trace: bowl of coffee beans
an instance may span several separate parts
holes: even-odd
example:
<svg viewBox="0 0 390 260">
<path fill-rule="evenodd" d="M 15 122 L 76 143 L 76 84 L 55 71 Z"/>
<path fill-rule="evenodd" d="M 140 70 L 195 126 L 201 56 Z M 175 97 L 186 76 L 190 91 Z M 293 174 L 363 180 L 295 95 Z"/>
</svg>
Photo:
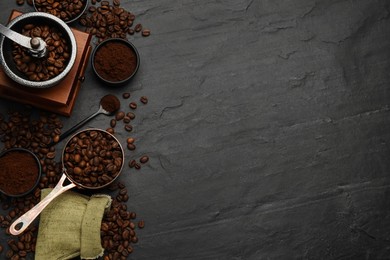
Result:
<svg viewBox="0 0 390 260">
<path fill-rule="evenodd" d="M 33 0 L 33 5 L 36 11 L 48 13 L 54 15 L 62 20 L 67 23 L 71 23 L 79 19 L 83 14 L 86 10 L 88 5 L 88 0 Z"/>
<path fill-rule="evenodd" d="M 106 40 L 105 40 L 98 44 L 93 51 L 92 56 L 92 68 L 98 78 L 106 84 L 112 86 L 116 86 L 123 85 L 133 78 L 137 72 L 140 64 L 140 57 L 136 47 L 132 43 L 125 39 L 119 38 L 111 38 Z"/>
<path fill-rule="evenodd" d="M 1 167 L 0 172 L 0 192 L 8 196 L 13 197 L 19 197 L 24 196 L 28 194 L 33 191 L 38 184 L 40 180 L 41 174 L 41 166 L 40 162 L 38 158 L 34 153 L 29 150 L 22 148 L 11 148 L 0 153 L 0 163 Z"/>
<path fill-rule="evenodd" d="M 22 46 L 3 36 L 0 37 L 0 59 L 3 69 L 7 76 L 17 83 L 24 86 L 35 88 L 46 88 L 54 86 L 64 79 L 72 68 L 76 59 L 77 47 L 75 38 L 69 26 L 62 20 L 50 14 L 41 12 L 33 12 L 23 14 L 10 21 L 7 27 L 12 30 L 27 37 L 36 38 L 43 40 L 46 46 L 45 55 L 38 57 L 32 55 L 30 50 Z"/>
<path fill-rule="evenodd" d="M 104 130 L 98 129 L 87 129 L 77 133 L 70 138 L 66 144 L 62 156 L 63 168 L 68 178 L 79 187 L 90 189 L 96 189 L 104 187 L 110 184 L 119 176 L 124 164 L 124 152 L 120 143 L 115 136 Z"/>
</svg>

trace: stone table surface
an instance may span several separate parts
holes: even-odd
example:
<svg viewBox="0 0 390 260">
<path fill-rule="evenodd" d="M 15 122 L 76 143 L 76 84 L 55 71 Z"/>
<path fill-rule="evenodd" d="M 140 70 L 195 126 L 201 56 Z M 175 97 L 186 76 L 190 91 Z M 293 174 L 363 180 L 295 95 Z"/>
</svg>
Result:
<svg viewBox="0 0 390 260">
<path fill-rule="evenodd" d="M 128 207 L 145 220 L 146 226 L 139 234 L 139 241 L 130 259 L 390 259 L 390 253 L 390 112 L 390 2 L 386 0 L 294 0 L 255 0 L 199 1 L 121 0 L 121 6 L 135 14 L 136 20 L 152 31 L 151 36 L 129 35 L 128 39 L 136 45 L 141 55 L 141 66 L 136 78 L 124 87 L 110 89 L 95 78 L 89 65 L 72 116 L 62 118 L 66 129 L 97 110 L 102 95 L 130 92 L 135 102 L 142 96 L 149 97 L 149 104 L 138 107 L 132 135 L 138 141 L 135 152 L 126 151 L 128 157 L 138 158 L 146 153 L 151 160 L 138 171 L 126 168 L 120 177 L 129 189 Z M 32 11 L 29 5 L 18 6 L 12 0 L 0 2 L 0 23 L 5 23 L 12 9 Z M 100 115 L 85 127 L 108 128 L 110 118 Z M 16 108 L 17 104 L 1 99 L 1 113 Z M 118 138 L 124 140 L 129 134 L 118 130 Z M 128 105 L 124 101 L 121 105 L 125 111 Z M 56 149 L 61 152 L 61 142 Z"/>
</svg>

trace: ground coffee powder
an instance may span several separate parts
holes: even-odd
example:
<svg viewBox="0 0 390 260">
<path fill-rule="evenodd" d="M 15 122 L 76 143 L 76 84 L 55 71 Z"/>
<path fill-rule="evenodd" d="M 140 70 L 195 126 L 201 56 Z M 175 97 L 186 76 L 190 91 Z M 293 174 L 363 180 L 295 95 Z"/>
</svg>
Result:
<svg viewBox="0 0 390 260">
<path fill-rule="evenodd" d="M 95 55 L 94 66 L 97 72 L 100 76 L 106 80 L 110 81 L 115 82 L 121 81 L 126 79 L 132 75 L 136 69 L 137 65 L 137 58 L 135 52 L 123 43 L 119 42 L 107 42 L 97 50 Z"/>
<path fill-rule="evenodd" d="M 119 100 L 116 96 L 109 94 L 107 95 L 106 95 L 101 99 L 100 103 L 103 109 L 109 112 L 109 113 L 113 113 L 119 110 L 120 106 L 121 105 Z"/>
<path fill-rule="evenodd" d="M 9 195 L 18 195 L 23 194 L 31 190 L 36 183 L 39 176 L 39 166 L 35 158 L 30 153 L 22 151 L 18 151 L 10 151 L 4 154 L 0 159 L 0 163 L 1 167 L 0 172 L 0 190 Z"/>
</svg>

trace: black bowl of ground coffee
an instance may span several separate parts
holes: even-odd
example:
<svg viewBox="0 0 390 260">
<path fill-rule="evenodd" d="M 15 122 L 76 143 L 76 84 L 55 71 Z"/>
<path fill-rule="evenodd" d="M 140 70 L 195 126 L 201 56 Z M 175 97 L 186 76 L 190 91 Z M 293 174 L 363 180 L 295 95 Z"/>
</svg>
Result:
<svg viewBox="0 0 390 260">
<path fill-rule="evenodd" d="M 127 40 L 119 38 L 111 38 L 101 42 L 101 43 L 96 46 L 92 54 L 92 66 L 97 77 L 105 83 L 111 86 L 116 86 L 123 85 L 133 78 L 137 72 L 140 64 L 140 59 L 139 54 L 135 46 Z"/>
<path fill-rule="evenodd" d="M 26 149 L 22 148 L 11 148 L 0 153 L 0 192 L 1 192 L 8 196 L 15 197 L 20 197 L 28 194 L 34 190 L 40 180 L 41 174 L 41 165 L 39 160 L 36 155 L 32 152 Z"/>
</svg>

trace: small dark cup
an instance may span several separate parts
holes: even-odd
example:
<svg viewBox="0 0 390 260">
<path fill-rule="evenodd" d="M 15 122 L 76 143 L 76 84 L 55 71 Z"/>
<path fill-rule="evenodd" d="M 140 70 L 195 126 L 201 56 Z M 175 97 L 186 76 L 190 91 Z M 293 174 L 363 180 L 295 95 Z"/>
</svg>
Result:
<svg viewBox="0 0 390 260">
<path fill-rule="evenodd" d="M 110 86 L 120 86 L 129 82 L 136 74 L 140 65 L 140 56 L 136 48 L 132 43 L 125 39 L 119 38 L 112 38 L 105 40 L 98 44 L 93 51 L 92 56 L 92 67 L 95 74 L 101 81 Z M 114 47 L 120 47 L 123 52 L 118 52 L 119 48 Z M 126 70 L 126 72 L 122 71 L 121 68 Z M 130 55 L 130 59 L 125 57 Z M 124 74 L 119 76 L 118 74 Z"/>
<path fill-rule="evenodd" d="M 31 187 L 27 190 L 21 193 L 15 194 L 11 194 L 0 189 L 0 192 L 10 197 L 21 197 L 27 195 L 33 191 L 39 183 L 41 178 L 42 171 L 42 167 L 38 158 L 32 151 L 22 148 L 10 148 L 0 153 L 0 158 L 4 156 L 8 153 L 14 152 L 27 153 L 31 155 L 34 159 L 36 162 L 38 169 L 38 175 L 36 181 L 33 183 L 31 183 Z"/>
</svg>

